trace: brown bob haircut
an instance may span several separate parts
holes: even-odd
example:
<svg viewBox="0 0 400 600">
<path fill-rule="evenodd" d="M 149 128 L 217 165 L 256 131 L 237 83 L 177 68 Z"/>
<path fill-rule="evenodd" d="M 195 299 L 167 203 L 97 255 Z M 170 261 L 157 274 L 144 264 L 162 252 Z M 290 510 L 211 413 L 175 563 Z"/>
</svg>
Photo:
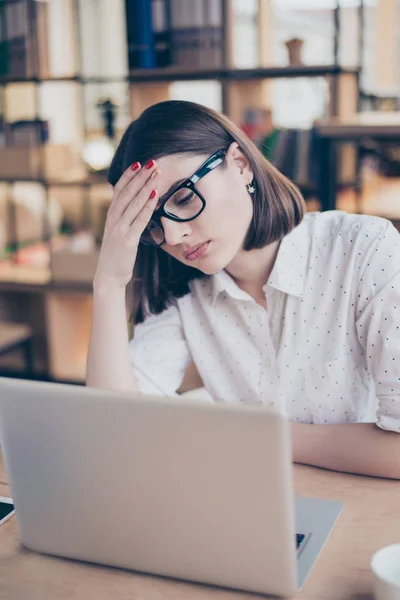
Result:
<svg viewBox="0 0 400 600">
<path fill-rule="evenodd" d="M 235 140 L 247 158 L 254 174 L 253 217 L 244 242 L 244 250 L 258 249 L 281 239 L 302 221 L 305 209 L 304 201 L 298 188 L 274 167 L 262 154 L 245 133 L 225 116 L 199 104 L 185 101 L 164 101 L 149 107 L 126 130 L 117 149 L 109 170 L 109 181 L 113 187 L 127 168 L 136 160 L 143 164 L 149 160 L 175 154 L 194 156 L 199 156 L 199 161 L 221 149 L 227 149 Z M 208 277 L 200 271 L 183 264 L 161 249 L 139 244 L 138 252 L 132 279 L 127 289 L 128 301 L 132 322 L 137 323 L 142 322 L 148 313 L 159 314 L 176 299 L 189 292 L 189 282 L 194 279 Z"/>
</svg>

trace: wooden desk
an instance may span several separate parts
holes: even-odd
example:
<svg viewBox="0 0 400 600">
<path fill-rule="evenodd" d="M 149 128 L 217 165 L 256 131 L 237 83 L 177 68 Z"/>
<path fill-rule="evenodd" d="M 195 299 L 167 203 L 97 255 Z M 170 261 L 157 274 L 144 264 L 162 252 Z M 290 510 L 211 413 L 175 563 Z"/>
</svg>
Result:
<svg viewBox="0 0 400 600">
<path fill-rule="evenodd" d="M 295 469 L 295 487 L 298 494 L 335 499 L 344 502 L 345 508 L 331 535 L 302 592 L 298 597 L 303 600 L 372 600 L 372 579 L 369 568 L 370 560 L 374 552 L 385 545 L 400 541 L 400 482 L 340 474 L 297 465 Z M 241 600 L 264 597 L 234 592 L 155 577 L 40 555 L 21 547 L 15 517 L 0 528 L 0 600 L 77 600 L 165 600 Z M 0 495 L 8 493 L 7 480 L 0 456 Z"/>
<path fill-rule="evenodd" d="M 321 121 L 317 126 L 317 130 L 320 137 L 320 159 L 319 174 L 320 200 L 322 210 L 334 210 L 336 206 L 338 176 L 336 142 L 354 142 L 358 144 L 362 139 L 371 139 L 377 141 L 392 141 L 400 144 L 400 112 L 363 112 L 346 119 L 333 118 Z"/>
</svg>

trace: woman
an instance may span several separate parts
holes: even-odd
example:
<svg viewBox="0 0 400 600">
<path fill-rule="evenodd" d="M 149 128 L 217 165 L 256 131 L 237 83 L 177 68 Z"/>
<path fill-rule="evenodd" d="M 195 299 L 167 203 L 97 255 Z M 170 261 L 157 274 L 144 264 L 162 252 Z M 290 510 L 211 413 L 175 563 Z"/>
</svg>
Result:
<svg viewBox="0 0 400 600">
<path fill-rule="evenodd" d="M 375 217 L 351 215 L 339 211 L 306 214 L 301 193 L 263 157 L 249 139 L 225 117 L 193 102 L 168 101 L 150 107 L 126 130 L 111 166 L 109 179 L 115 190 L 109 210 L 94 285 L 93 322 L 87 369 L 88 386 L 171 395 L 178 389 L 187 366 L 194 362 L 213 401 L 270 405 L 284 412 L 292 422 L 294 461 L 340 470 L 400 479 L 400 417 L 400 236 L 389 221 Z M 133 339 L 129 342 L 125 306 L 126 287 L 135 329 Z"/>
</svg>

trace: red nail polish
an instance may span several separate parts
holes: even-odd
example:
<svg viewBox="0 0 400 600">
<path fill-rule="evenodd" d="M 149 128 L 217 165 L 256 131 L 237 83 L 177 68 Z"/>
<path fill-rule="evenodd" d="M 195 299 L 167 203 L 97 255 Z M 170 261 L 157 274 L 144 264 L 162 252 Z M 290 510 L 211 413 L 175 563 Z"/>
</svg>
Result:
<svg viewBox="0 0 400 600">
<path fill-rule="evenodd" d="M 150 199 L 153 199 L 156 195 L 156 190 L 152 190 L 151 194 L 150 195 Z"/>
<path fill-rule="evenodd" d="M 146 165 L 146 169 L 150 169 L 155 165 L 155 161 L 152 159 L 148 161 Z"/>
<path fill-rule="evenodd" d="M 139 162 L 135 162 L 130 166 L 132 167 L 130 167 L 132 171 L 134 171 L 138 169 L 140 165 L 139 166 Z"/>
</svg>

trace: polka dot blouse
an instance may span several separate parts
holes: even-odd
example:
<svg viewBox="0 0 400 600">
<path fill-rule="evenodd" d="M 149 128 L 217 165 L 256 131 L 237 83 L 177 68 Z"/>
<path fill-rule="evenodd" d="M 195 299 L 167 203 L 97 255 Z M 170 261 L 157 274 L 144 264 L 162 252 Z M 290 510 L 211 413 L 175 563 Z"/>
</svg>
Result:
<svg viewBox="0 0 400 600">
<path fill-rule="evenodd" d="M 306 214 L 301 224 L 283 239 L 269 280 L 263 288 L 267 303 L 267 311 L 241 289 L 225 271 L 191 284 L 191 292 L 159 315 L 152 315 L 136 328 L 130 346 L 133 368 L 142 392 L 173 395 L 180 384 L 187 366 L 194 361 L 213 402 L 264 404 L 281 411 L 292 421 L 311 423 L 375 422 L 384 429 L 400 432 L 400 235 L 389 221 L 377 217 L 352 215 L 339 211 Z"/>
</svg>

